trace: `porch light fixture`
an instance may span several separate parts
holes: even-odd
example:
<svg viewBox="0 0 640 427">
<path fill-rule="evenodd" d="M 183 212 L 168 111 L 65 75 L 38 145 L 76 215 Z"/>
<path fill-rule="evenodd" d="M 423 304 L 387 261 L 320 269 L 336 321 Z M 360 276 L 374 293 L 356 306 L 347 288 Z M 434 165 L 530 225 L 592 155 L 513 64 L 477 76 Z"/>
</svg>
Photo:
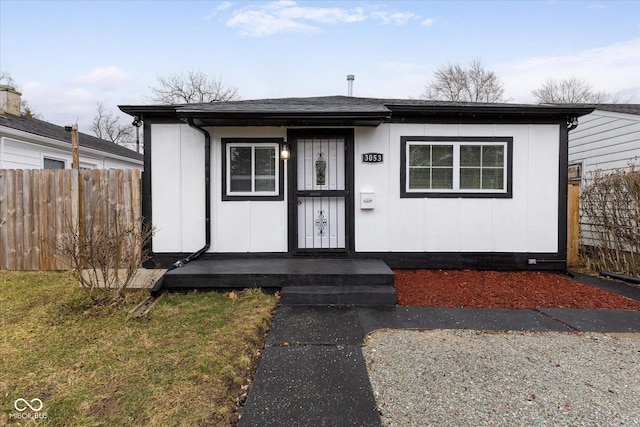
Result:
<svg viewBox="0 0 640 427">
<path fill-rule="evenodd" d="M 287 143 L 283 143 L 281 146 L 281 150 L 280 155 L 281 159 L 286 160 L 288 160 L 290 157 L 290 148 L 288 144 Z"/>
</svg>

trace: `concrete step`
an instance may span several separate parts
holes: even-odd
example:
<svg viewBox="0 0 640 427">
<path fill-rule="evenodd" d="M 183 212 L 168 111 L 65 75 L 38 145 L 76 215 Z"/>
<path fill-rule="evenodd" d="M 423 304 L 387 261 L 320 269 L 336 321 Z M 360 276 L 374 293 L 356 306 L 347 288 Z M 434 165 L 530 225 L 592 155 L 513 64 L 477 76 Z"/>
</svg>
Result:
<svg viewBox="0 0 640 427">
<path fill-rule="evenodd" d="M 344 305 L 367 306 L 394 306 L 396 302 L 396 293 L 393 286 L 376 285 L 338 286 L 316 285 L 306 285 L 304 286 L 286 286 L 282 288 L 281 295 L 281 303 L 291 305 Z"/>
</svg>

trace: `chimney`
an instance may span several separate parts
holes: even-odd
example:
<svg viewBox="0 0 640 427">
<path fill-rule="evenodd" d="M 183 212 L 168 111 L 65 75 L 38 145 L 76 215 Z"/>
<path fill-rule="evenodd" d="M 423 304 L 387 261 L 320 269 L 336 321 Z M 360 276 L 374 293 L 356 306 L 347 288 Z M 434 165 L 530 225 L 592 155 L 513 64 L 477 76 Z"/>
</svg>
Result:
<svg viewBox="0 0 640 427">
<path fill-rule="evenodd" d="M 349 74 L 348 76 L 347 74 L 348 88 L 348 96 L 351 97 L 353 96 L 353 82 L 355 78 L 355 76 L 351 74 Z"/>
<path fill-rule="evenodd" d="M 13 87 L 4 85 L 0 85 L 0 114 L 9 114 L 17 116 L 21 115 L 20 107 L 21 99 L 21 93 L 16 91 Z"/>
</svg>

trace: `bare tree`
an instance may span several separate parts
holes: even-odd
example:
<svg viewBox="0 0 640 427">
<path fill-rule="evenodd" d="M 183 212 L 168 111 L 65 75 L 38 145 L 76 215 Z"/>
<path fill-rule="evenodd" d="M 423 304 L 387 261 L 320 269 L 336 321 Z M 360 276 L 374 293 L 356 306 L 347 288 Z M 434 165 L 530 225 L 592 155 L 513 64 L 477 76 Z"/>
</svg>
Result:
<svg viewBox="0 0 640 427">
<path fill-rule="evenodd" d="M 15 87 L 15 83 L 12 77 L 9 72 L 4 71 L 0 70 L 0 84 L 8 86 Z"/>
<path fill-rule="evenodd" d="M 503 83 L 493 71 L 486 70 L 480 59 L 475 59 L 470 62 L 468 69 L 458 64 L 448 64 L 439 68 L 434 74 L 434 79 L 426 86 L 423 98 L 434 100 L 444 100 L 458 102 L 505 102 L 503 96 L 504 92 Z"/>
<path fill-rule="evenodd" d="M 618 96 L 602 91 L 595 91 L 591 85 L 584 81 L 573 77 L 563 80 L 557 80 L 548 78 L 541 87 L 532 91 L 532 94 L 539 103 L 555 104 L 564 103 L 586 103 L 597 104 L 622 102 Z"/>
<path fill-rule="evenodd" d="M 30 118 L 42 119 L 42 115 L 38 113 L 33 111 L 30 106 L 26 100 L 21 100 L 21 115 Z"/>
<path fill-rule="evenodd" d="M 96 306 L 113 306 L 122 302 L 126 297 L 126 291 L 132 284 L 142 264 L 150 258 L 148 248 L 155 229 L 143 218 L 132 218 L 131 212 L 124 212 L 121 205 L 115 204 L 106 218 L 99 214 L 100 207 L 109 201 L 100 198 L 92 206 L 91 212 L 80 220 L 86 232 L 81 234 L 79 224 L 67 216 L 63 218 L 62 232 L 56 247 L 64 260 L 70 267 L 71 274 L 78 280 L 81 288 L 85 290 Z"/>
<path fill-rule="evenodd" d="M 116 117 L 112 111 L 106 109 L 102 103 L 98 101 L 97 106 L 97 111 L 92 123 L 91 129 L 98 138 L 110 141 L 120 145 L 129 146 L 135 144 L 133 139 L 134 129 L 131 125 L 125 125 L 118 123 L 120 117 Z"/>
<path fill-rule="evenodd" d="M 220 80 L 214 77 L 210 77 L 200 71 L 189 71 L 187 75 L 179 74 L 171 74 L 167 76 L 157 76 L 158 85 L 149 87 L 153 95 L 148 98 L 152 101 L 164 104 L 173 104 L 206 103 L 235 100 L 239 99 L 237 89 L 226 85 Z"/>
</svg>

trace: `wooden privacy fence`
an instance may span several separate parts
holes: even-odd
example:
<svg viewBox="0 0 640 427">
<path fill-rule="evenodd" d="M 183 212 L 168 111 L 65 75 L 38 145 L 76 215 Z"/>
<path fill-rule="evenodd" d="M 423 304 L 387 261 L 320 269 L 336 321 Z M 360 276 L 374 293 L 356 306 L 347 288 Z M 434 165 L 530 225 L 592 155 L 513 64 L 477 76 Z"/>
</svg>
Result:
<svg viewBox="0 0 640 427">
<path fill-rule="evenodd" d="M 74 230 L 85 229 L 87 233 L 95 232 L 96 227 L 113 227 L 116 221 L 123 226 L 135 226 L 141 217 L 140 171 L 134 169 L 120 170 L 113 169 L 67 170 L 0 170 L 0 269 L 11 270 L 61 270 L 69 269 L 61 255 L 60 245 L 63 234 Z"/>
</svg>

